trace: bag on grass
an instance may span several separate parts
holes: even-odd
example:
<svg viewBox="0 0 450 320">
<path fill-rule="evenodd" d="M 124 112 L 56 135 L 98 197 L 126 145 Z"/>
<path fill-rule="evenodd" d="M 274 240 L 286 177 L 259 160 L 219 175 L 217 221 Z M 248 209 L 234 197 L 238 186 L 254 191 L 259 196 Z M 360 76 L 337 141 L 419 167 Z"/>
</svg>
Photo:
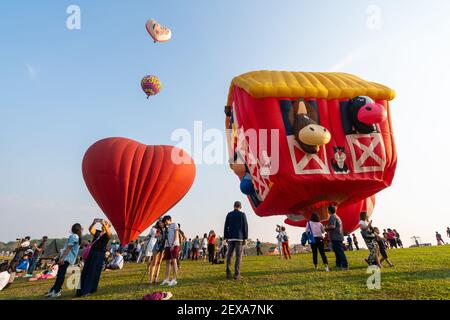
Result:
<svg viewBox="0 0 450 320">
<path fill-rule="evenodd" d="M 143 296 L 143 300 L 168 300 L 173 296 L 171 292 L 155 292 L 151 294 L 147 294 Z"/>
</svg>

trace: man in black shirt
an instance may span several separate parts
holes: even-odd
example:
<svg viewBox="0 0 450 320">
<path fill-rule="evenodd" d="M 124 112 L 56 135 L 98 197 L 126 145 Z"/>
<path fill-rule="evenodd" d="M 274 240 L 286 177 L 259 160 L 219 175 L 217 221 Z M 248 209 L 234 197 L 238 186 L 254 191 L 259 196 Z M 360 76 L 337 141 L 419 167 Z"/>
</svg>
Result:
<svg viewBox="0 0 450 320">
<path fill-rule="evenodd" d="M 241 207 L 241 203 L 237 200 L 234 204 L 234 211 L 228 213 L 225 223 L 224 232 L 224 238 L 228 243 L 228 248 L 226 264 L 226 274 L 228 279 L 231 279 L 231 260 L 235 251 L 236 255 L 235 268 L 234 277 L 235 280 L 241 279 L 240 272 L 240 268 L 242 255 L 242 251 L 245 245 L 248 238 L 248 226 L 246 217 L 245 213 L 240 211 Z"/>
<path fill-rule="evenodd" d="M 47 241 L 48 237 L 44 236 L 39 244 L 35 243 L 33 244 L 34 252 L 33 250 L 33 255 L 28 271 L 25 277 L 32 277 L 35 270 L 38 262 L 45 249 L 45 245 Z"/>
</svg>

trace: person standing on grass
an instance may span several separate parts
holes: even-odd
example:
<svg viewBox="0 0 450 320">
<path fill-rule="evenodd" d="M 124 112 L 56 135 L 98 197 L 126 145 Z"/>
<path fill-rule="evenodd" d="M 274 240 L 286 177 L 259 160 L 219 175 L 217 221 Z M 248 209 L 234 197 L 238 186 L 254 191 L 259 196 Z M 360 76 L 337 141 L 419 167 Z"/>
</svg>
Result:
<svg viewBox="0 0 450 320">
<path fill-rule="evenodd" d="M 147 237 L 148 241 L 147 239 L 146 249 L 144 262 L 145 260 L 147 263 L 147 267 L 149 270 L 154 250 L 154 247 L 157 241 L 157 238 L 162 229 L 162 223 L 159 219 L 155 224 L 155 225 L 151 227 L 150 231 Z"/>
<path fill-rule="evenodd" d="M 103 219 L 94 219 L 89 228 L 89 233 L 94 237 L 88 249 L 87 257 L 80 277 L 80 289 L 77 290 L 76 295 L 78 297 L 85 296 L 97 292 L 101 274 L 104 264 L 105 254 L 107 250 L 108 241 L 112 238 L 111 226 L 109 222 Z M 97 223 L 101 223 L 101 231 L 97 230 L 95 226 Z"/>
<path fill-rule="evenodd" d="M 450 239 L 450 227 L 447 227 L 446 234 L 447 232 L 447 237 L 449 237 Z"/>
<path fill-rule="evenodd" d="M 222 259 L 225 259 L 227 255 L 228 249 L 228 245 L 227 241 L 223 238 L 222 239 L 222 249 L 221 251 Z"/>
<path fill-rule="evenodd" d="M 234 204 L 234 210 L 228 213 L 226 217 L 224 228 L 224 238 L 228 244 L 228 249 L 226 263 L 226 273 L 227 279 L 231 279 L 232 276 L 231 271 L 231 261 L 234 253 L 236 254 L 236 258 L 234 272 L 234 279 L 237 280 L 241 279 L 240 270 L 242 255 L 243 248 L 246 244 L 248 237 L 248 225 L 245 213 L 241 211 L 242 206 L 240 202 L 236 201 Z"/>
<path fill-rule="evenodd" d="M 289 245 L 289 239 L 285 226 L 281 227 L 281 231 L 280 234 L 282 238 L 282 252 L 285 259 L 291 259 L 291 255 Z"/>
<path fill-rule="evenodd" d="M 164 259 L 166 262 L 166 269 L 165 278 L 161 284 L 162 286 L 164 285 L 173 286 L 177 285 L 177 270 L 178 272 L 177 260 L 180 250 L 180 242 L 179 227 L 178 223 L 172 221 L 171 216 L 167 215 L 163 217 L 162 221 L 166 226 L 168 231 L 167 240 L 165 244 Z M 172 279 L 170 279 L 170 272 L 172 268 L 173 274 Z"/>
<path fill-rule="evenodd" d="M 45 295 L 46 297 L 53 298 L 61 296 L 61 289 L 64 282 L 67 269 L 70 265 L 74 265 L 76 261 L 78 254 L 79 249 L 81 242 L 82 233 L 83 229 L 79 223 L 77 223 L 72 226 L 71 230 L 71 234 L 66 242 L 61 255 L 59 256 L 58 263 L 59 264 L 58 271 L 55 282 L 52 288 Z"/>
<path fill-rule="evenodd" d="M 343 247 L 344 236 L 343 233 L 342 221 L 336 213 L 336 206 L 329 206 L 328 209 L 330 216 L 327 228 L 326 229 L 329 233 L 333 251 L 334 251 L 336 259 L 336 270 L 348 270 L 348 264 L 346 256 Z"/>
<path fill-rule="evenodd" d="M 442 238 L 441 234 L 438 233 L 438 231 L 436 231 L 436 236 L 437 244 L 438 246 L 442 245 L 446 245 L 445 244 Z"/>
<path fill-rule="evenodd" d="M 328 261 L 325 252 L 323 237 L 323 234 L 326 232 L 324 227 L 320 221 L 320 219 L 317 213 L 312 213 L 310 220 L 307 224 L 307 230 L 314 238 L 314 242 L 310 243 L 313 255 L 313 262 L 315 271 L 317 271 L 318 259 L 318 252 L 320 253 L 323 263 L 325 267 L 325 271 L 328 272 L 329 270 Z"/>
<path fill-rule="evenodd" d="M 364 240 L 369 251 L 369 257 L 364 259 L 368 265 L 376 265 L 380 266 L 379 258 L 378 253 L 379 249 L 376 237 L 373 231 L 372 222 L 368 220 L 367 212 L 360 212 L 360 220 L 359 224 L 362 236 Z M 384 237 L 382 240 L 380 236 L 380 240 L 384 242 Z"/>
<path fill-rule="evenodd" d="M 262 255 L 263 255 L 262 250 L 261 251 L 262 244 L 259 239 L 257 239 L 256 244 L 256 246 L 257 256 Z"/>
<path fill-rule="evenodd" d="M 373 228 L 373 229 L 376 239 L 381 257 L 382 257 L 379 262 L 379 266 L 381 267 L 383 261 L 386 261 L 390 267 L 394 267 L 394 266 L 389 259 L 387 254 L 386 249 L 384 242 L 385 239 L 384 239 L 380 233 L 380 230 L 376 227 Z"/>
<path fill-rule="evenodd" d="M 400 236 L 396 229 L 393 229 L 393 231 L 395 234 L 395 239 L 398 246 L 398 247 L 403 248 L 403 244 L 400 238 Z"/>
<path fill-rule="evenodd" d="M 350 234 L 348 234 L 347 239 L 348 250 L 351 251 L 353 251 L 353 247 L 352 242 L 353 242 L 351 237 Z"/>
<path fill-rule="evenodd" d="M 156 241 L 153 247 L 152 257 L 151 258 L 148 267 L 149 276 L 150 280 L 150 285 L 156 284 L 159 276 L 160 268 L 161 263 L 164 255 L 165 245 L 167 238 L 168 234 L 167 229 L 164 223 L 159 219 L 155 225 L 157 230 L 156 233 Z"/>
<path fill-rule="evenodd" d="M 282 258 L 283 257 L 282 248 L 283 237 L 281 233 L 281 228 L 283 228 L 279 225 L 278 224 L 276 229 L 277 235 L 276 237 L 277 241 L 277 246 L 280 258 Z"/>
<path fill-rule="evenodd" d="M 200 240 L 198 235 L 194 238 L 192 246 L 192 260 L 198 260 L 198 256 L 200 245 Z"/>
<path fill-rule="evenodd" d="M 205 233 L 202 239 L 202 243 L 201 241 L 202 247 L 202 255 L 203 261 L 206 261 L 207 253 L 208 240 L 207 239 L 208 237 L 206 233 Z"/>
<path fill-rule="evenodd" d="M 209 233 L 208 240 L 208 261 L 213 264 L 216 246 L 215 244 L 216 240 L 216 235 L 214 231 L 212 229 Z"/>
<path fill-rule="evenodd" d="M 389 242 L 390 247 L 391 249 L 396 248 L 396 249 L 398 248 L 397 245 L 395 234 L 392 229 L 388 228 L 387 231 L 387 239 Z"/>
<path fill-rule="evenodd" d="M 359 251 L 358 241 L 355 234 L 352 234 L 353 242 L 354 245 L 357 251 Z"/>
<path fill-rule="evenodd" d="M 385 242 L 385 246 L 390 249 L 391 249 L 390 244 L 388 240 L 388 233 L 385 228 L 384 230 L 383 228 L 383 232 L 382 234 Z"/>
<path fill-rule="evenodd" d="M 45 247 L 48 237 L 44 236 L 39 244 L 35 243 L 33 245 L 34 250 L 32 259 L 30 263 L 30 266 L 27 273 L 27 274 L 24 276 L 28 278 L 32 277 L 41 256 L 44 251 Z"/>
<path fill-rule="evenodd" d="M 177 268 L 180 269 L 181 267 L 181 245 L 186 239 L 186 237 L 182 229 L 181 230 L 181 226 L 178 222 L 178 232 L 180 248 L 180 253 L 178 254 L 177 261 Z"/>
</svg>

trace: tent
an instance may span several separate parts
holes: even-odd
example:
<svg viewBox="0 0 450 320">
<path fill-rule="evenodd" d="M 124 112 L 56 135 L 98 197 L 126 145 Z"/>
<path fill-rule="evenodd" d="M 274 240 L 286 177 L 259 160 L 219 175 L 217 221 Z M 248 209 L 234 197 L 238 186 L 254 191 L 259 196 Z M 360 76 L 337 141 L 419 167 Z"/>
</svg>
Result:
<svg viewBox="0 0 450 320">
<path fill-rule="evenodd" d="M 57 240 L 52 240 L 49 244 L 45 246 L 43 256 L 42 254 L 41 259 L 45 260 L 49 260 L 55 258 L 60 252 L 61 247 L 57 244 Z"/>
</svg>

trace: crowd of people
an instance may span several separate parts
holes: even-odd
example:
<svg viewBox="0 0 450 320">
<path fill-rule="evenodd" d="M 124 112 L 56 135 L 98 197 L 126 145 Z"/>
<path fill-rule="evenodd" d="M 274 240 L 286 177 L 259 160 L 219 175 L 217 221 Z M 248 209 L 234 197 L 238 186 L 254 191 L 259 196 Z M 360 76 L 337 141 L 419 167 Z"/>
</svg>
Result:
<svg viewBox="0 0 450 320">
<path fill-rule="evenodd" d="M 228 213 L 225 220 L 223 237 L 218 237 L 214 230 L 204 234 L 202 238 L 198 235 L 193 238 L 187 238 L 181 228 L 169 215 L 164 216 L 151 227 L 147 236 L 123 245 L 113 238 L 110 222 L 102 219 L 94 219 L 88 229 L 90 239 L 82 240 L 83 228 L 78 222 L 72 226 L 70 235 L 59 254 L 42 266 L 41 259 L 49 237 L 45 236 L 39 241 L 31 244 L 29 236 L 19 240 L 11 260 L 0 263 L 0 290 L 11 284 L 16 277 L 24 277 L 31 281 L 55 279 L 54 284 L 44 296 L 51 298 L 60 296 L 68 268 L 76 264 L 82 270 L 75 296 L 81 297 L 95 293 L 98 289 L 99 281 L 102 273 L 122 269 L 125 263 L 145 263 L 150 285 L 159 283 L 163 286 L 177 286 L 179 268 L 182 260 L 204 261 L 213 264 L 226 264 L 225 273 L 227 279 L 241 280 L 241 264 L 248 240 L 248 226 L 246 216 L 241 210 L 241 203 L 237 200 L 234 204 L 234 210 Z M 336 264 L 334 270 L 348 270 L 349 266 L 345 251 L 360 250 L 359 244 L 355 234 L 344 235 L 341 221 L 334 206 L 328 206 L 328 212 L 330 217 L 326 224 L 322 224 L 317 213 L 313 213 L 307 224 L 301 240 L 303 246 L 310 245 L 314 269 L 318 271 L 318 259 L 319 253 L 326 272 L 331 271 L 326 251 L 334 252 Z M 383 262 L 393 267 L 387 253 L 387 249 L 403 248 L 403 244 L 396 229 L 387 228 L 382 231 L 369 220 L 366 212 L 361 212 L 359 225 L 361 230 L 361 235 L 369 251 L 369 255 L 365 260 L 367 264 L 381 267 Z M 277 225 L 275 230 L 279 253 L 285 259 L 292 259 L 288 234 L 284 226 Z M 263 255 L 261 240 L 255 239 L 256 256 Z M 164 260 L 166 265 L 164 277 L 160 278 L 160 267 Z M 440 234 L 436 232 L 437 245 L 445 244 Z M 235 256 L 234 273 L 231 266 Z M 446 232 L 450 239 L 450 226 Z"/>
</svg>

